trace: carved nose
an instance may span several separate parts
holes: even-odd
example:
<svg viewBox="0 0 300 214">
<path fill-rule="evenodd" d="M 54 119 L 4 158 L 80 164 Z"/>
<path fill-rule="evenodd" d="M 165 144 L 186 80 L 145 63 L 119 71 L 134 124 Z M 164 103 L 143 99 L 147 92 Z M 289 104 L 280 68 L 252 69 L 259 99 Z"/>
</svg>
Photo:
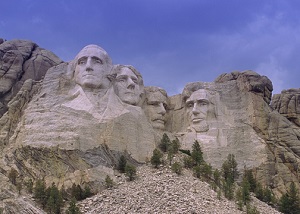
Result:
<svg viewBox="0 0 300 214">
<path fill-rule="evenodd" d="M 127 84 L 127 88 L 130 89 L 134 89 L 135 88 L 135 84 L 130 77 L 129 79 L 128 77 Z"/>
<path fill-rule="evenodd" d="M 93 70 L 92 65 L 91 59 L 89 57 L 87 60 L 86 67 L 86 71 L 92 71 Z"/>
<path fill-rule="evenodd" d="M 166 114 L 166 110 L 162 102 L 161 104 L 160 102 L 159 107 L 159 112 L 158 113 L 162 115 L 165 115 Z"/>
<path fill-rule="evenodd" d="M 194 103 L 193 110 L 192 108 L 192 113 L 196 115 L 200 113 L 200 111 L 197 105 L 197 103 Z"/>
</svg>

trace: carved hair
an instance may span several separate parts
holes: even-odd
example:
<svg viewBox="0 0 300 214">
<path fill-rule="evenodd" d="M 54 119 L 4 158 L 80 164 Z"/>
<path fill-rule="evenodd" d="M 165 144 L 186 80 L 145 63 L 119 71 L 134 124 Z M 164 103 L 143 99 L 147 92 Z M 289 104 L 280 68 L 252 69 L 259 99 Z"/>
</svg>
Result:
<svg viewBox="0 0 300 214">
<path fill-rule="evenodd" d="M 200 83 L 202 82 L 192 82 L 194 83 L 190 83 L 185 86 L 182 93 L 182 99 L 183 103 L 185 103 L 187 99 L 191 96 L 192 93 L 199 90 L 200 89 L 205 89 L 205 87 Z M 208 96 L 210 99 L 210 96 L 208 92 Z"/>
<path fill-rule="evenodd" d="M 168 97 L 167 92 L 163 89 L 159 87 L 153 86 L 148 86 L 150 87 L 145 87 L 145 94 L 147 98 L 147 95 L 152 93 L 159 92 L 163 95 L 163 96 Z"/>
<path fill-rule="evenodd" d="M 138 85 L 142 87 L 143 89 L 144 85 L 143 80 L 141 75 L 133 66 L 129 65 L 124 65 L 116 64 L 118 65 L 114 65 L 111 73 L 108 77 L 112 82 L 116 79 L 117 74 L 120 73 L 123 68 L 127 68 L 131 70 L 137 77 L 138 81 Z"/>
</svg>

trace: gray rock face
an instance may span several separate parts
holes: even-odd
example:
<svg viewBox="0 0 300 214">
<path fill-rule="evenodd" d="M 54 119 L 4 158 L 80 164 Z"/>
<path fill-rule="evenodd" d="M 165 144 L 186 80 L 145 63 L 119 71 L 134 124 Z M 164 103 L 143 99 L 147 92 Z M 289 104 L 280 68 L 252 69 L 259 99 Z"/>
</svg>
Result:
<svg viewBox="0 0 300 214">
<path fill-rule="evenodd" d="M 283 90 L 280 94 L 276 94 L 273 96 L 271 106 L 275 109 L 282 115 L 299 127 L 300 127 L 300 89 L 289 89 L 287 90 Z"/>
<path fill-rule="evenodd" d="M 71 62 L 63 63 L 49 52 L 39 48 L 34 44 L 24 41 L 3 42 L 0 46 L 1 66 L 0 92 L 3 111 L 0 121 L 0 171 L 5 178 L 11 168 L 17 169 L 20 181 L 32 178 L 44 177 L 49 186 L 53 181 L 59 186 L 70 187 L 74 184 L 89 184 L 96 192 L 102 189 L 106 175 L 114 176 L 114 169 L 120 156 L 124 154 L 130 162 L 137 164 L 147 162 L 165 131 L 171 139 L 178 138 L 183 149 L 191 149 L 195 140 L 199 141 L 206 161 L 216 168 L 220 168 L 228 154 L 234 154 L 241 173 L 246 168 L 254 169 L 256 178 L 264 185 L 269 185 L 278 196 L 284 193 L 291 182 L 299 182 L 298 175 L 300 148 L 300 129 L 298 125 L 298 90 L 288 90 L 280 95 L 274 96 L 271 108 L 270 104 L 273 87 L 269 79 L 252 71 L 234 72 L 220 75 L 215 81 L 210 83 L 200 82 L 188 83 L 181 94 L 169 97 L 163 88 L 150 86 L 144 87 L 142 75 L 131 65 L 114 65 L 107 52 L 97 45 L 90 45 L 83 48 Z"/>
<path fill-rule="evenodd" d="M 29 41 L 19 40 L 5 41 L 2 39 L 0 43 L 0 117 L 7 111 L 7 105 L 10 100 L 16 95 L 24 83 L 27 79 L 31 79 L 37 81 L 42 79 L 46 72 L 49 68 L 62 62 L 60 59 L 51 52 L 43 49 L 39 47 L 34 43 Z"/>
</svg>

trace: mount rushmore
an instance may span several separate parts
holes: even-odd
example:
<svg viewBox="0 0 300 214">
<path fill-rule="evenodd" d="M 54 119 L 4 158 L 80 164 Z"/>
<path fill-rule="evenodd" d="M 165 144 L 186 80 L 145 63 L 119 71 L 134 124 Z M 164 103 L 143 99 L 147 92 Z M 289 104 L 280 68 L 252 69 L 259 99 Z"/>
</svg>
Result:
<svg viewBox="0 0 300 214">
<path fill-rule="evenodd" d="M 264 185 L 269 185 L 277 196 L 285 193 L 291 182 L 295 182 L 299 189 L 300 139 L 299 104 L 300 89 L 290 89 L 272 97 L 273 84 L 268 78 L 253 71 L 237 71 L 222 74 L 212 82 L 198 82 L 187 83 L 181 94 L 169 96 L 163 88 L 152 86 L 144 86 L 142 74 L 130 65 L 115 65 L 107 52 L 97 45 L 88 45 L 81 50 L 71 62 L 63 62 L 54 54 L 29 41 L 18 40 L 6 41 L 1 38 L 0 43 L 0 176 L 0 196 L 2 200 L 15 196 L 6 176 L 12 168 L 17 169 L 20 180 L 33 179 L 43 177 L 49 186 L 53 181 L 59 186 L 69 187 L 73 184 L 88 184 L 95 189 L 102 190 L 106 175 L 114 175 L 114 168 L 120 156 L 124 155 L 132 162 L 137 164 L 148 162 L 165 132 L 172 139 L 178 138 L 182 149 L 190 149 L 196 139 L 202 147 L 205 160 L 215 168 L 220 168 L 228 154 L 234 154 L 241 173 L 245 168 L 253 169 L 256 179 Z"/>
</svg>

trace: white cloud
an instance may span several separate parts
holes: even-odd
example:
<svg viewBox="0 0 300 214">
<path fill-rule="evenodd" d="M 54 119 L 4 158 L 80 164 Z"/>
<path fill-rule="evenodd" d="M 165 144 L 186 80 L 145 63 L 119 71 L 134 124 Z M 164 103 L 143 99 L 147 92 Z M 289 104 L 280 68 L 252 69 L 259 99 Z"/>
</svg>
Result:
<svg viewBox="0 0 300 214">
<path fill-rule="evenodd" d="M 279 65 L 276 58 L 270 56 L 269 61 L 260 63 L 256 69 L 255 69 L 259 74 L 267 76 L 271 81 L 272 81 L 274 90 L 273 89 L 273 94 L 277 94 L 281 92 L 284 89 L 286 89 L 285 84 L 286 81 L 287 83 L 287 75 L 288 71 Z"/>
</svg>

